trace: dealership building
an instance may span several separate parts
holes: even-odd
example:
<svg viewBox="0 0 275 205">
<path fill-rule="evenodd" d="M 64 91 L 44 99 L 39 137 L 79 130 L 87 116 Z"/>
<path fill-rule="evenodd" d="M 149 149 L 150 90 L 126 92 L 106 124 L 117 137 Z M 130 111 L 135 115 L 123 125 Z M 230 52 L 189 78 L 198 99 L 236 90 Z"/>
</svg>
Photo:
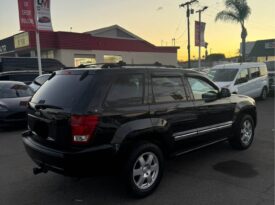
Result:
<svg viewBox="0 0 275 205">
<path fill-rule="evenodd" d="M 83 33 L 67 32 L 41 32 L 40 34 L 41 54 L 42 58 L 52 58 L 58 60 L 67 66 L 79 66 L 80 64 L 97 63 L 113 63 L 123 61 L 129 64 L 151 64 L 158 62 L 167 65 L 177 65 L 177 51 L 180 47 L 158 47 L 144 40 L 136 35 L 117 25 L 112 26 Z M 35 32 L 23 32 L 7 38 L 0 40 L 0 56 L 31 57 L 36 57 L 36 43 Z"/>
</svg>

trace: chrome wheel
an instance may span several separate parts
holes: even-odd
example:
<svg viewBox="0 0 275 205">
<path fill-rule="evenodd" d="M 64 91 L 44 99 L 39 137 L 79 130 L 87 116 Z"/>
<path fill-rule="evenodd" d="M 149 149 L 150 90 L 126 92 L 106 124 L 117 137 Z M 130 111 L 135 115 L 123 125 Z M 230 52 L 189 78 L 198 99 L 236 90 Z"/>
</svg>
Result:
<svg viewBox="0 0 275 205">
<path fill-rule="evenodd" d="M 159 173 L 159 161 L 155 154 L 152 152 L 147 152 L 145 153 L 144 153 L 140 156 L 137 159 L 133 167 L 133 180 L 136 186 L 140 189 L 147 189 L 153 185 L 157 178 Z"/>
<path fill-rule="evenodd" d="M 244 145 L 248 145 L 250 142 L 252 138 L 253 134 L 253 128 L 252 124 L 250 120 L 245 120 L 243 123 L 241 130 L 241 140 Z"/>
</svg>

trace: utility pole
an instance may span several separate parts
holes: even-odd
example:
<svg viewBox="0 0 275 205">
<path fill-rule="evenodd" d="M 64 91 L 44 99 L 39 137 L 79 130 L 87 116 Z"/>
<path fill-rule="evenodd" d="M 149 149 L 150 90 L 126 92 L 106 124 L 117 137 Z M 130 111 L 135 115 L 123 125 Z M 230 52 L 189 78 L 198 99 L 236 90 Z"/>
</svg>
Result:
<svg viewBox="0 0 275 205">
<path fill-rule="evenodd" d="M 201 13 L 207 9 L 208 7 L 206 6 L 204 7 L 202 7 L 204 8 L 197 11 L 195 12 L 198 13 L 199 13 L 199 54 L 198 65 L 198 69 L 202 68 L 201 67 Z"/>
<path fill-rule="evenodd" d="M 191 64 L 190 51 L 191 53 L 190 48 L 190 21 L 189 17 L 190 19 L 190 14 L 193 14 L 194 12 L 194 11 L 192 8 L 190 11 L 190 5 L 196 2 L 198 2 L 198 0 L 192 0 L 190 1 L 189 1 L 185 3 L 179 5 L 179 7 L 185 7 L 186 5 L 187 9 L 186 11 L 187 21 L 188 37 L 188 43 L 187 47 L 188 53 L 188 68 L 191 68 Z"/>
</svg>

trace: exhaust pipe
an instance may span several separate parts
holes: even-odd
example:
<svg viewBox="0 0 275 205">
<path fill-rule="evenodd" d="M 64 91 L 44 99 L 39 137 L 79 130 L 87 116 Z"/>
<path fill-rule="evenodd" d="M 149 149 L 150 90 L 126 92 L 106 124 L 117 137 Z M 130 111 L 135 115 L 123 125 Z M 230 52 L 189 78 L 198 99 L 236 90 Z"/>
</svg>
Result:
<svg viewBox="0 0 275 205">
<path fill-rule="evenodd" d="M 48 169 L 47 169 L 43 166 L 39 167 L 37 167 L 33 168 L 33 174 L 36 175 L 43 173 L 47 173 L 48 171 Z"/>
</svg>

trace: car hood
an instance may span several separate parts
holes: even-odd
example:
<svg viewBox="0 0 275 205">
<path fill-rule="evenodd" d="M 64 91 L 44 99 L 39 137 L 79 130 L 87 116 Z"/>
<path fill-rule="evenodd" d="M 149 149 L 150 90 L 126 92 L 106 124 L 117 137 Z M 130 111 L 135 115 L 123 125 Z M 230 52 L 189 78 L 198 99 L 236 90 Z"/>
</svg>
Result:
<svg viewBox="0 0 275 205">
<path fill-rule="evenodd" d="M 1 105 L 5 107 L 9 110 L 16 111 L 21 111 L 22 109 L 22 111 L 26 110 L 26 106 L 29 101 L 31 97 L 21 97 L 19 98 L 6 98 L 0 99 L 0 105 Z"/>
</svg>

